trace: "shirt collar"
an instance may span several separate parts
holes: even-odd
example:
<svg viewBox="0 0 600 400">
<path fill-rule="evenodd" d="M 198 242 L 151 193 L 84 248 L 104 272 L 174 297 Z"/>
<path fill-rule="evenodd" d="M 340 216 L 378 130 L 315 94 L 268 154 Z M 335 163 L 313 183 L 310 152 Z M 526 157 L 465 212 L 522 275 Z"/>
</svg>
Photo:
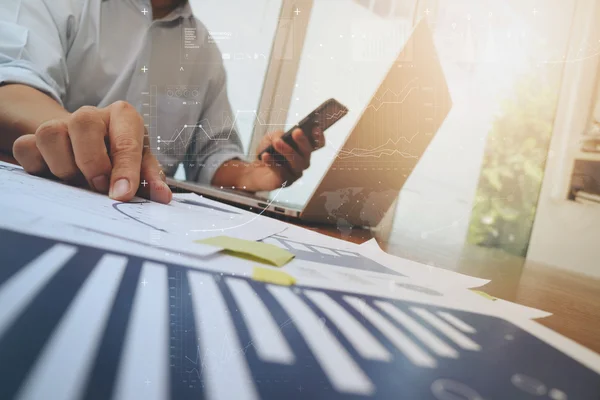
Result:
<svg viewBox="0 0 600 400">
<path fill-rule="evenodd" d="M 184 18 L 184 19 L 193 17 L 192 8 L 187 0 L 185 3 L 179 6 L 175 9 L 169 14 L 159 21 L 165 21 L 167 22 L 175 20 L 179 18 Z"/>
<path fill-rule="evenodd" d="M 175 9 L 168 15 L 157 21 L 165 21 L 167 22 L 175 20 L 179 18 L 192 18 L 193 14 L 192 9 L 188 1 L 184 1 L 186 2 L 179 6 Z M 133 3 L 139 6 L 143 7 L 147 7 L 151 9 L 151 0 L 132 0 Z M 104 0 L 102 1 L 108 1 Z"/>
</svg>

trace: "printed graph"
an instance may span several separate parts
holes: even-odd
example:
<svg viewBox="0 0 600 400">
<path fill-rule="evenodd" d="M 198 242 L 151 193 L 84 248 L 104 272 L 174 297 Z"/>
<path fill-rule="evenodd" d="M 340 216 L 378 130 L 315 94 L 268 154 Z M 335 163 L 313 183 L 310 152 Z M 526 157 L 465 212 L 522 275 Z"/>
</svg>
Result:
<svg viewBox="0 0 600 400">
<path fill-rule="evenodd" d="M 600 395 L 598 384 L 600 376 L 539 339 L 505 320 L 441 307 L 330 290 L 279 287 L 197 268 L 191 268 L 13 232 L 1 229 L 0 249 L 5 263 L 0 272 L 0 359 L 0 370 L 5 382 L 0 388 L 0 398 L 207 399 L 279 399 L 283 398 L 352 399 L 363 398 L 502 399 L 596 399 Z"/>
<path fill-rule="evenodd" d="M 325 246 L 319 246 L 306 244 L 291 240 L 279 235 L 275 235 L 262 241 L 266 243 L 272 244 L 285 249 L 293 253 L 297 259 L 338 266 L 348 268 L 374 272 L 384 273 L 399 276 L 403 275 L 355 252 L 330 248 Z"/>
</svg>

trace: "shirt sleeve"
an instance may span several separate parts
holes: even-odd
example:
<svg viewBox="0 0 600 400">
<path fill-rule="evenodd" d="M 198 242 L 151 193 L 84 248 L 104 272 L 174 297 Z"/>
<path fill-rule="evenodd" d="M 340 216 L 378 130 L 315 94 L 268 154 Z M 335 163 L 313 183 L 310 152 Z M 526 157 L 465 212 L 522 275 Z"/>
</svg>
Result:
<svg viewBox="0 0 600 400">
<path fill-rule="evenodd" d="M 188 154 L 194 154 L 197 162 L 192 164 L 185 165 L 187 179 L 203 183 L 210 184 L 215 173 L 220 166 L 227 161 L 245 158 L 242 145 L 235 124 L 235 118 L 227 95 L 226 74 L 219 50 L 216 57 L 211 58 L 216 61 L 209 67 L 215 72 L 210 81 L 205 101 L 206 105 L 189 147 Z"/>
<path fill-rule="evenodd" d="M 11 0 L 9 1 L 0 1 L 0 56 L 0 84 L 16 83 L 30 86 L 48 94 L 62 105 L 68 83 L 68 75 L 66 63 L 66 55 L 76 28 L 76 0 L 63 0 L 53 1 L 50 5 L 44 0 Z"/>
</svg>

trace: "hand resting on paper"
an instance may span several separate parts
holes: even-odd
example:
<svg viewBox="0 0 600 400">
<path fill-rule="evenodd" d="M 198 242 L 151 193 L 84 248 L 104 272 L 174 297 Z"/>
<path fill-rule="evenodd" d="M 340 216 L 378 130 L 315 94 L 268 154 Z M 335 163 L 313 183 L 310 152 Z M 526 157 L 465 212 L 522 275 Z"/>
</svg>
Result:
<svg viewBox="0 0 600 400">
<path fill-rule="evenodd" d="M 33 134 L 26 134 L 16 139 L 13 146 L 13 155 L 28 173 L 43 175 L 51 174 L 55 177 L 66 182 L 76 184 L 86 183 L 96 192 L 107 194 L 115 200 L 130 201 L 136 194 L 149 199 L 163 203 L 170 202 L 172 195 L 158 162 L 148 147 L 143 120 L 134 107 L 125 102 L 119 101 L 105 108 L 83 107 L 74 112 L 42 123 Z"/>
</svg>

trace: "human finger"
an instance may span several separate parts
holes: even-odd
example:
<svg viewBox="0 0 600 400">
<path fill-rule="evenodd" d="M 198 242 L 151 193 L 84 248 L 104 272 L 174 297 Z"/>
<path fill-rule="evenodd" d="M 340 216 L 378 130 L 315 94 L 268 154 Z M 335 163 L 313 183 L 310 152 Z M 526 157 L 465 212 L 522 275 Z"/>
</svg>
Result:
<svg viewBox="0 0 600 400">
<path fill-rule="evenodd" d="M 144 125 L 142 119 L 133 106 L 123 101 L 119 101 L 108 107 L 109 117 L 108 131 L 110 146 L 110 153 L 112 161 L 112 170 L 110 184 L 109 196 L 115 200 L 128 201 L 133 197 L 139 188 L 143 146 L 144 130 Z"/>
<path fill-rule="evenodd" d="M 263 163 L 269 167 L 279 178 L 279 183 L 275 186 L 278 187 L 284 182 L 287 182 L 288 185 L 296 181 L 299 177 L 294 174 L 287 168 L 281 163 L 276 160 L 278 159 L 271 154 L 266 153 L 263 158 Z"/>
<path fill-rule="evenodd" d="M 295 129 L 292 133 L 292 137 L 298 149 L 298 153 L 305 159 L 310 159 L 310 157 L 313 147 L 310 143 L 309 139 L 307 137 L 301 129 Z"/>
<path fill-rule="evenodd" d="M 267 137 L 269 142 L 273 142 L 282 137 L 286 133 L 282 130 L 275 130 L 277 131 L 273 131 L 266 134 L 265 137 Z"/>
<path fill-rule="evenodd" d="M 13 144 L 13 155 L 16 160 L 24 169 L 28 173 L 36 175 L 41 175 L 49 171 L 48 167 L 36 144 L 36 138 L 34 134 L 28 134 L 18 137 Z"/>
<path fill-rule="evenodd" d="M 288 166 L 293 175 L 298 176 L 302 175 L 304 169 L 308 168 L 309 164 L 309 160 L 306 159 L 292 148 L 291 146 L 281 139 L 277 139 L 274 143 L 274 147 L 277 152 L 284 157 L 287 162 Z"/>
<path fill-rule="evenodd" d="M 268 132 L 268 133 L 264 135 L 258 147 L 259 151 L 258 152 L 261 158 L 265 156 L 265 150 L 274 143 L 274 141 L 281 138 L 284 134 L 284 132 L 280 130 L 276 131 Z"/>
<path fill-rule="evenodd" d="M 326 143 L 323 130 L 322 129 L 319 125 L 317 125 L 313 127 L 313 129 L 312 133 L 314 149 L 319 149 L 325 146 Z"/>
<path fill-rule="evenodd" d="M 106 146 L 105 140 L 108 134 L 108 126 L 103 110 L 88 106 L 84 106 L 73 113 L 69 119 L 68 124 L 68 135 L 72 148 L 72 152 L 76 166 L 81 172 L 91 187 L 98 192 L 106 194 L 109 190 L 109 184 L 112 165 Z"/>
<path fill-rule="evenodd" d="M 85 183 L 85 179 L 76 164 L 68 131 L 67 120 L 50 120 L 39 126 L 36 132 L 36 144 L 38 149 L 42 155 L 51 173 L 56 177 L 64 181 L 70 182 Z"/>
</svg>

